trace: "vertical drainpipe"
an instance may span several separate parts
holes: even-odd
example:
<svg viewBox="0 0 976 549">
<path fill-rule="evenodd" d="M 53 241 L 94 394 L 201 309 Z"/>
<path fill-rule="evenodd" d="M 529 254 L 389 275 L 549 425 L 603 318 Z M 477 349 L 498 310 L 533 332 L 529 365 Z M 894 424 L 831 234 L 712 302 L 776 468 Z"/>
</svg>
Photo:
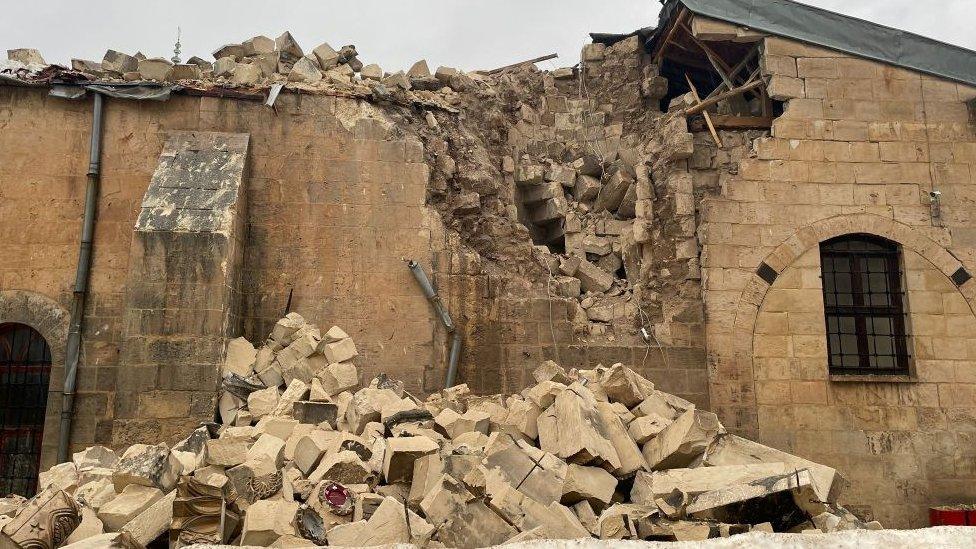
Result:
<svg viewBox="0 0 976 549">
<path fill-rule="evenodd" d="M 58 463 L 67 462 L 74 404 L 77 373 L 81 349 L 81 331 L 88 288 L 92 256 L 93 237 L 99 188 L 101 142 L 103 107 L 103 96 L 95 91 L 93 99 L 93 112 L 90 142 L 90 152 L 84 213 L 78 263 L 74 287 L 69 330 L 66 343 L 66 356 L 64 386 L 62 394 L 62 406 L 57 459 Z"/>
<path fill-rule="evenodd" d="M 415 261 L 409 260 L 408 266 L 421 287 L 426 297 L 436 311 L 447 331 L 452 337 L 445 383 L 445 388 L 453 387 L 456 383 L 457 369 L 462 340 L 462 335 L 453 322 L 443 302 L 427 276 L 422 266 Z"/>
</svg>

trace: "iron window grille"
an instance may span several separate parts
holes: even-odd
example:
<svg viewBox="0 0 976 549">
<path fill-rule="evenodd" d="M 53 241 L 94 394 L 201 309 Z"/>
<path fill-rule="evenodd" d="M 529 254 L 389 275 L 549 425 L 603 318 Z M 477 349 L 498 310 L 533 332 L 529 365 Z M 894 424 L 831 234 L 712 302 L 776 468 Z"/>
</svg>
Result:
<svg viewBox="0 0 976 549">
<path fill-rule="evenodd" d="M 829 370 L 831 374 L 852 375 L 878 374 L 885 375 L 908 375 L 910 371 L 910 355 L 908 350 L 902 281 L 900 248 L 897 243 L 873 235 L 851 234 L 825 241 L 820 246 Z"/>
<path fill-rule="evenodd" d="M 30 498 L 36 492 L 51 365 L 51 354 L 47 343 L 38 332 L 27 326 L 19 324 L 0 324 L 0 497 L 16 493 Z"/>
</svg>

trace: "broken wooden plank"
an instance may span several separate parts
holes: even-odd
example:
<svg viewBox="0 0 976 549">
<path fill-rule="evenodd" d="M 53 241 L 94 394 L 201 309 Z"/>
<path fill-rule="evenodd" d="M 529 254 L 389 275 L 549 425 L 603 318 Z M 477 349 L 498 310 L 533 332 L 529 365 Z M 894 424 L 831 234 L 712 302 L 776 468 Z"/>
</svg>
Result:
<svg viewBox="0 0 976 549">
<path fill-rule="evenodd" d="M 716 144 L 720 148 L 724 148 L 723 144 L 717 133 L 710 116 L 707 111 L 703 111 L 702 113 L 712 137 Z M 694 84 L 686 72 L 685 77 L 695 100 L 701 105 L 701 99 Z"/>
<path fill-rule="evenodd" d="M 765 84 L 761 79 L 756 79 L 734 89 L 706 99 L 696 105 L 684 110 L 682 113 L 687 116 L 701 112 L 705 109 L 725 99 L 754 89 Z"/>
</svg>

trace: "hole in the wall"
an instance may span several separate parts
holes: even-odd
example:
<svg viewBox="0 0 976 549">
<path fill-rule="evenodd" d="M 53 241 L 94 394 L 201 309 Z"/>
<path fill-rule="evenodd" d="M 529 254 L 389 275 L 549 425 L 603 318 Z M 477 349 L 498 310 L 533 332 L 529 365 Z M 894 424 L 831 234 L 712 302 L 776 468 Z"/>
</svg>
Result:
<svg viewBox="0 0 976 549">
<path fill-rule="evenodd" d="M 620 268 L 615 272 L 615 276 L 620 279 L 625 280 L 627 279 L 627 275 L 626 270 L 624 265 L 622 264 Z"/>
</svg>

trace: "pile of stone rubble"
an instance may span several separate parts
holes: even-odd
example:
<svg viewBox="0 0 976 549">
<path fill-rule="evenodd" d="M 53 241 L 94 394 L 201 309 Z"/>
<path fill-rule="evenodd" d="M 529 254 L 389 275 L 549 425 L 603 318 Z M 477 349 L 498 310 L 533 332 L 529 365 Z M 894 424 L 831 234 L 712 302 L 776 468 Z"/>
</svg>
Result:
<svg viewBox="0 0 976 549">
<path fill-rule="evenodd" d="M 324 42 L 307 53 L 287 30 L 275 39 L 264 36 L 257 36 L 236 44 L 227 44 L 213 52 L 214 62 L 195 56 L 182 63 L 159 57 L 148 58 L 140 52 L 133 55 L 109 49 L 101 61 L 71 59 L 71 80 L 88 80 L 110 83 L 114 81 L 182 84 L 190 87 L 205 88 L 213 87 L 254 89 L 265 88 L 277 83 L 311 91 L 320 90 L 355 92 L 382 96 L 396 91 L 441 92 L 437 96 L 449 95 L 455 91 L 471 86 L 472 78 L 480 78 L 476 72 L 469 75 L 451 67 L 440 67 L 432 74 L 425 60 L 418 61 L 408 71 L 386 72 L 377 64 L 364 65 L 354 45 L 343 46 L 337 50 Z M 20 77 L 48 66 L 38 49 L 20 48 L 7 51 L 8 63 L 4 70 Z"/>
<path fill-rule="evenodd" d="M 515 395 L 474 396 L 461 384 L 421 400 L 405 391 L 402 383 L 381 375 L 361 386 L 356 365 L 357 349 L 351 338 L 337 326 L 323 333 L 293 312 L 278 322 L 264 345 L 257 349 L 241 337 L 228 343 L 218 422 L 203 425 L 178 444 L 134 445 L 120 453 L 94 446 L 40 475 L 39 494 L 30 500 L 16 497 L 0 498 L 0 546 L 43 547 L 142 547 L 160 538 L 177 547 L 194 543 L 228 543 L 249 546 L 367 546 L 407 542 L 422 546 L 479 547 L 527 540 L 572 538 L 698 540 L 752 531 L 824 532 L 881 527 L 876 523 L 864 523 L 835 502 L 844 482 L 835 470 L 727 433 L 714 414 L 696 409 L 692 403 L 655 389 L 652 383 L 621 364 L 567 372 L 550 360 L 532 371 L 536 384 Z"/>
</svg>

